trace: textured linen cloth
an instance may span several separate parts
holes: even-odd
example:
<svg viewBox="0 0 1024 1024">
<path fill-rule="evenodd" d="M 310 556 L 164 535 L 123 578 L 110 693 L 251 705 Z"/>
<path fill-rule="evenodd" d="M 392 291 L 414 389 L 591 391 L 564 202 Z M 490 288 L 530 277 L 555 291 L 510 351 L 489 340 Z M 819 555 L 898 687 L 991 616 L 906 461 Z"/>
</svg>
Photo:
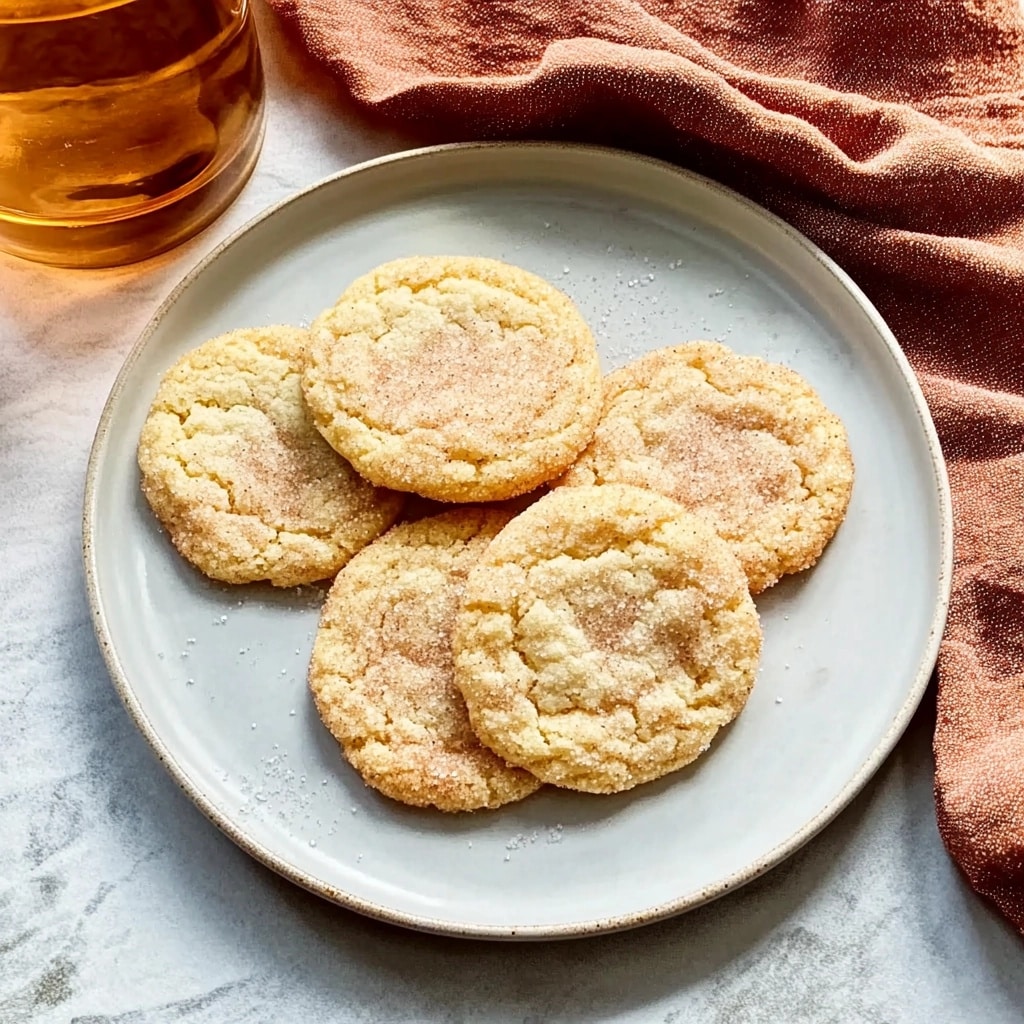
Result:
<svg viewBox="0 0 1024 1024">
<path fill-rule="evenodd" d="M 1024 932 L 1024 303 L 1024 18 L 1017 0 L 403 0 L 268 0 L 316 58 L 330 69 L 356 101 L 432 141 L 500 137 L 582 139 L 628 147 L 671 159 L 722 181 L 778 213 L 822 247 L 854 277 L 886 317 L 918 374 L 935 419 L 951 475 L 956 539 L 952 606 L 938 664 L 938 714 L 935 741 L 937 821 L 945 843 L 971 884 Z"/>
</svg>

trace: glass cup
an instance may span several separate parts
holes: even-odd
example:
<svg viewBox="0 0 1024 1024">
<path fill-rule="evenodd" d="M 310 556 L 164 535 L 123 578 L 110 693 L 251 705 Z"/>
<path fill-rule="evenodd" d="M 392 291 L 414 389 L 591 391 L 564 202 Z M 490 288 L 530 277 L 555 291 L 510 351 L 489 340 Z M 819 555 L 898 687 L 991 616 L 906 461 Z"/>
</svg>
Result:
<svg viewBox="0 0 1024 1024">
<path fill-rule="evenodd" d="M 263 79 L 255 29 L 247 0 L 0 0 L 0 249 L 38 262 L 75 267 L 113 266 L 144 259 L 180 243 L 209 224 L 231 203 L 250 175 L 262 144 L 264 116 Z"/>
</svg>

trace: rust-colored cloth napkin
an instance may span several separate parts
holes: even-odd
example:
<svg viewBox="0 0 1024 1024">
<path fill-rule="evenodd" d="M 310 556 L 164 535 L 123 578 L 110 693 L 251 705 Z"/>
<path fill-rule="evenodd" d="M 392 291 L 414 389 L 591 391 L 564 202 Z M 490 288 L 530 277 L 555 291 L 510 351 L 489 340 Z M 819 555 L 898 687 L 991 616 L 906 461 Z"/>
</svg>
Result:
<svg viewBox="0 0 1024 1024">
<path fill-rule="evenodd" d="M 953 601 L 938 666 L 938 720 L 934 744 L 938 822 L 946 845 L 972 885 L 1024 932 L 1024 253 L 1024 19 L 1016 0 L 303 0 L 267 0 L 360 104 L 433 140 L 497 137 L 558 137 L 622 145 L 675 160 L 732 186 L 788 219 L 849 271 L 889 321 L 920 378 L 940 435 L 952 478 L 956 538 Z"/>
</svg>

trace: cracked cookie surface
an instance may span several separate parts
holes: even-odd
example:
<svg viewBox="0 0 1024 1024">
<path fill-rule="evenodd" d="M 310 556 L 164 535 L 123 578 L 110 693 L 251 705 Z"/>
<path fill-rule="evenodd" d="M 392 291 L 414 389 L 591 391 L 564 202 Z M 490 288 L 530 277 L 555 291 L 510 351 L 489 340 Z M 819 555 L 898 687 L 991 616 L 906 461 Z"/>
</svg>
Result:
<svg viewBox="0 0 1024 1024">
<path fill-rule="evenodd" d="M 341 745 L 348 760 L 369 785 L 390 797 L 417 806 L 433 806 L 448 812 L 493 808 L 525 797 L 541 786 L 534 776 L 510 765 L 479 743 L 471 728 L 463 699 L 454 683 L 450 636 L 466 575 L 495 534 L 509 521 L 512 512 L 465 507 L 412 523 L 400 524 L 359 553 L 339 574 L 325 602 L 311 660 L 309 681 L 321 719 Z"/>
<path fill-rule="evenodd" d="M 492 259 L 469 257 L 413 257 L 386 263 L 350 284 L 335 305 L 317 317 L 303 381 L 304 392 L 320 432 L 367 478 L 376 484 L 449 502 L 502 500 L 529 491 L 561 474 L 590 440 L 601 409 L 601 375 L 594 337 L 570 299 L 537 275 Z"/>
<path fill-rule="evenodd" d="M 374 488 L 333 451 L 316 430 L 301 396 L 301 356 L 309 333 L 286 325 L 237 330 L 212 339 L 184 355 L 163 377 L 142 429 L 137 452 L 144 495 L 181 554 L 209 577 L 232 584 L 266 580 L 278 586 L 294 586 L 331 577 L 358 550 L 392 524 L 402 510 L 403 495 Z"/>
<path fill-rule="evenodd" d="M 742 569 L 729 547 L 706 523 L 666 497 L 629 485 L 561 487 L 541 498 L 502 528 L 470 573 L 453 637 L 455 680 L 465 698 L 472 725 L 481 740 L 509 762 L 523 766 L 545 782 L 594 793 L 618 792 L 659 777 L 690 763 L 707 749 L 717 731 L 741 711 L 753 685 L 761 647 L 761 629 Z"/>
<path fill-rule="evenodd" d="M 560 483 L 566 484 L 624 483 L 647 487 L 664 494 L 711 521 L 737 552 L 754 594 L 773 584 L 783 575 L 813 566 L 845 517 L 855 472 L 844 426 L 800 375 L 785 366 L 738 354 L 716 342 L 700 341 L 653 351 L 605 378 L 603 414 L 590 444 Z"/>
</svg>

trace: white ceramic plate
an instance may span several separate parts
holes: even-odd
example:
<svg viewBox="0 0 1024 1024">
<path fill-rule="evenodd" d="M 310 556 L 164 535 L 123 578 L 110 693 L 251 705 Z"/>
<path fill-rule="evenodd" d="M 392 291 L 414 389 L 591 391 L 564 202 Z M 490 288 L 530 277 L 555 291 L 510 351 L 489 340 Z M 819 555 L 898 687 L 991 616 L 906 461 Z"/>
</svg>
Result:
<svg viewBox="0 0 1024 1024">
<path fill-rule="evenodd" d="M 941 453 L 920 392 L 888 328 L 849 279 L 792 228 L 721 187 L 663 164 L 616 151 L 553 145 L 498 144 L 443 147 L 406 153 L 353 168 L 284 202 L 251 223 L 188 274 L 147 328 L 119 375 L 101 420 L 89 468 L 84 523 L 85 566 L 98 636 L 121 698 L 162 762 L 204 812 L 248 852 L 276 871 L 332 901 L 379 918 L 430 931 L 494 937 L 568 936 L 625 928 L 684 911 L 742 884 L 785 858 L 835 816 L 874 772 L 905 728 L 930 676 L 944 622 L 951 568 L 951 517 Z M 353 277 L 392 257 L 432 252 L 501 257 L 545 276 L 573 297 L 595 330 L 606 370 L 652 348 L 698 337 L 717 337 L 739 350 L 788 364 L 806 376 L 848 426 L 858 476 L 847 520 L 817 567 L 758 597 L 765 635 L 763 666 L 746 711 L 695 766 L 621 796 L 595 797 L 550 790 L 496 812 L 456 816 L 404 808 L 364 788 L 316 717 L 304 681 L 321 593 L 221 586 L 202 578 L 177 556 L 140 495 L 134 454 L 138 433 L 161 374 L 181 353 L 220 332 L 247 325 L 309 322 Z"/>
</svg>

